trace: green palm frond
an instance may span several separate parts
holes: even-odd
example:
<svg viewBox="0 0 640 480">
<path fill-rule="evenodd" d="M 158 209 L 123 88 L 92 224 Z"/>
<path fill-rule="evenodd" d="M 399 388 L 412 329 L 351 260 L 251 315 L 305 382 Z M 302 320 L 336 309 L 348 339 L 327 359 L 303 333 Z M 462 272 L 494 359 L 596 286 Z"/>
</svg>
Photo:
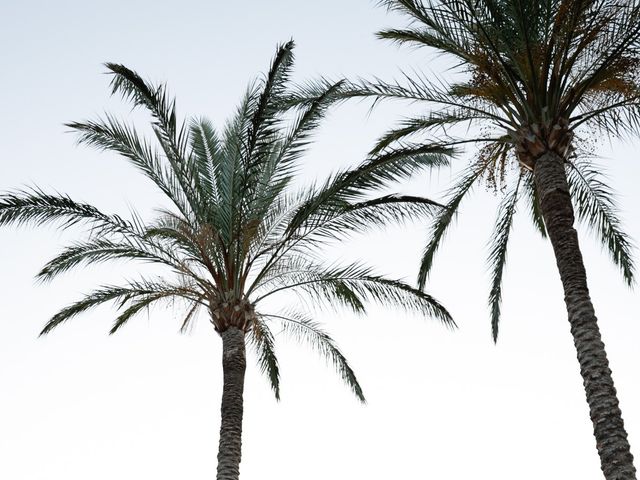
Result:
<svg viewBox="0 0 640 480">
<path fill-rule="evenodd" d="M 179 159 L 184 157 L 184 146 L 187 139 L 184 131 L 178 131 L 177 117 L 175 105 L 175 100 L 169 97 L 164 85 L 155 86 L 145 80 L 135 72 L 122 65 L 113 63 L 105 63 L 106 67 L 113 76 L 111 82 L 112 94 L 120 93 L 124 99 L 131 101 L 135 107 L 144 107 L 152 116 L 154 120 L 153 124 L 154 130 L 169 159 L 172 163 Z"/>
<path fill-rule="evenodd" d="M 317 249 L 321 244 L 362 234 L 372 228 L 378 228 L 393 224 L 400 224 L 432 216 L 444 206 L 428 198 L 406 195 L 389 194 L 369 200 L 353 203 L 333 203 L 321 206 L 294 230 L 295 235 L 288 235 L 288 247 L 284 249 L 274 248 L 273 252 L 266 247 L 260 254 L 272 254 L 272 261 L 279 261 L 293 251 L 297 253 L 310 249 Z M 306 206 L 303 202 L 297 211 L 281 219 L 280 228 L 287 221 L 295 221 L 296 217 Z M 273 243 L 274 247 L 281 244 Z"/>
<path fill-rule="evenodd" d="M 125 242 L 120 243 L 105 239 L 98 238 L 87 242 L 72 244 L 45 265 L 36 276 L 38 280 L 46 282 L 71 269 L 84 264 L 93 264 L 120 259 L 138 260 L 170 266 L 180 272 L 181 268 L 170 255 L 163 254 L 162 250 L 150 245 L 145 249 L 138 245 L 129 244 Z"/>
<path fill-rule="evenodd" d="M 591 127 L 601 134 L 609 137 L 613 131 L 620 138 L 636 138 L 640 133 L 640 87 L 638 87 L 636 94 L 627 98 L 623 98 L 618 102 L 611 104 L 602 104 L 596 100 L 592 103 L 591 108 L 584 108 L 585 112 L 578 115 L 572 118 L 575 128 L 582 126 Z"/>
<path fill-rule="evenodd" d="M 218 168 L 223 161 L 221 149 L 222 148 L 221 141 L 216 131 L 210 121 L 204 117 L 199 119 L 192 119 L 190 123 L 190 145 L 195 169 L 198 173 L 198 183 L 203 191 L 204 198 L 212 198 L 217 200 L 219 194 L 215 180 Z"/>
<path fill-rule="evenodd" d="M 186 315 L 181 322 L 180 333 L 186 333 L 190 328 L 199 310 L 204 304 L 204 297 L 200 297 L 191 302 L 191 306 L 188 310 Z"/>
<path fill-rule="evenodd" d="M 315 219 L 317 225 L 307 225 L 312 228 L 302 234 L 304 239 L 317 237 L 342 238 L 354 233 L 361 234 L 374 227 L 381 227 L 391 224 L 401 224 L 430 217 L 445 207 L 430 199 L 422 197 L 406 195 L 390 194 L 370 200 L 355 203 L 347 205 L 342 212 L 336 209 L 330 212 L 318 212 Z"/>
<path fill-rule="evenodd" d="M 432 141 L 428 140 L 425 142 L 433 144 L 438 143 L 449 145 L 460 143 L 448 135 L 449 128 L 447 127 L 473 123 L 472 122 L 487 118 L 484 115 L 451 109 L 445 112 L 433 112 L 426 116 L 421 116 L 405 119 L 400 122 L 398 127 L 390 129 L 379 139 L 371 153 L 373 154 L 378 153 L 386 148 L 404 140 L 410 136 L 414 136 L 418 134 L 434 136 Z M 495 141 L 495 139 L 489 138 L 477 138 L 476 142 L 485 141 Z"/>
<path fill-rule="evenodd" d="M 253 105 L 247 141 L 247 155 L 244 171 L 247 178 L 254 174 L 254 169 L 259 167 L 263 156 L 261 148 L 270 153 L 272 147 L 271 142 L 272 138 L 279 135 L 281 107 L 279 103 L 281 96 L 285 93 L 294 59 L 293 53 L 294 41 L 289 41 L 283 45 L 279 46 L 270 68 L 263 82 L 262 88 L 255 91 L 260 94 L 251 98 Z"/>
<path fill-rule="evenodd" d="M 546 228 L 540 207 L 539 197 L 535 186 L 533 174 L 529 173 L 523 176 L 522 182 L 527 202 L 531 221 L 536 229 L 543 238 L 547 238 L 547 233 Z"/>
<path fill-rule="evenodd" d="M 491 238 L 491 242 L 488 259 L 488 264 L 491 269 L 491 287 L 489 295 L 489 304 L 491 312 L 491 318 L 492 334 L 494 342 L 497 341 L 501 309 L 503 273 L 507 258 L 507 249 L 519 198 L 522 179 L 525 174 L 522 172 L 513 190 L 506 195 L 502 201 L 499 208 L 497 220 Z"/>
<path fill-rule="evenodd" d="M 230 245 L 237 231 L 241 213 L 237 207 L 239 205 L 246 206 L 240 203 L 241 194 L 243 190 L 241 172 L 244 164 L 242 158 L 248 156 L 246 135 L 250 128 L 252 95 L 254 97 L 256 88 L 253 84 L 248 89 L 235 114 L 226 124 L 222 138 L 222 154 L 225 160 L 220 164 L 215 177 L 215 182 L 219 197 L 215 218 L 215 224 L 225 244 Z"/>
<path fill-rule="evenodd" d="M 136 232 L 136 228 L 128 221 L 117 215 L 108 215 L 101 212 L 92 205 L 76 202 L 66 195 L 58 194 L 48 194 L 35 188 L 30 190 L 20 190 L 3 194 L 0 200 L 0 225 L 15 225 L 19 226 L 29 224 L 36 226 L 48 224 L 57 224 L 57 228 L 64 229 L 83 223 L 91 227 L 95 234 L 106 232 L 127 234 Z"/>
<path fill-rule="evenodd" d="M 281 97 L 280 101 L 282 109 L 288 111 L 292 109 L 308 108 L 312 104 L 325 97 L 327 92 L 335 85 L 340 85 L 339 93 L 345 83 L 345 79 L 330 79 L 322 77 L 317 77 L 312 80 L 292 85 L 286 93 Z M 345 100 L 337 91 L 333 101 L 338 103 Z"/>
<path fill-rule="evenodd" d="M 282 326 L 282 332 L 291 337 L 310 346 L 315 350 L 323 357 L 333 364 L 337 372 L 345 383 L 362 403 L 366 403 L 363 391 L 353 370 L 333 339 L 322 329 L 320 325 L 305 314 L 294 311 L 289 311 L 281 315 L 265 315 L 265 317 L 276 321 Z"/>
<path fill-rule="evenodd" d="M 152 128 L 156 138 L 165 156 L 176 181 L 184 192 L 192 210 L 197 212 L 199 201 L 198 191 L 194 188 L 195 180 L 192 170 L 186 168 L 186 150 L 189 140 L 189 130 L 186 124 L 178 125 L 175 102 L 168 94 L 165 85 L 155 86 L 145 80 L 135 72 L 122 65 L 111 63 L 104 64 L 113 76 L 111 81 L 112 93 L 119 93 L 137 107 L 144 107 L 153 117 Z"/>
<path fill-rule="evenodd" d="M 190 259 L 197 258 L 201 252 L 194 234 L 194 229 L 195 225 L 184 218 L 171 211 L 164 209 L 157 209 L 157 217 L 153 222 L 144 226 L 143 231 L 143 236 L 146 241 L 150 241 L 168 245 Z"/>
<path fill-rule="evenodd" d="M 577 217 L 595 232 L 601 244 L 609 253 L 614 264 L 619 267 L 626 283 L 631 286 L 635 280 L 634 276 L 635 270 L 632 254 L 633 246 L 628 236 L 621 228 L 621 222 L 618 217 L 614 193 L 605 181 L 601 169 L 590 163 L 577 161 L 573 163 L 568 163 L 567 174 L 571 195 L 575 202 Z"/>
<path fill-rule="evenodd" d="M 275 351 L 275 339 L 266 321 L 262 319 L 258 318 L 254 323 L 249 335 L 249 344 L 254 347 L 258 358 L 258 364 L 261 372 L 267 376 L 276 399 L 280 401 L 280 379 L 279 366 Z"/>
<path fill-rule="evenodd" d="M 100 305 L 112 301 L 118 301 L 123 303 L 134 297 L 143 295 L 149 292 L 123 287 L 107 286 L 89 293 L 84 296 L 84 298 L 64 308 L 57 313 L 47 322 L 40 335 L 45 335 L 62 323 L 76 316 Z"/>
<path fill-rule="evenodd" d="M 400 281 L 386 278 L 375 274 L 371 268 L 358 264 L 324 267 L 308 262 L 303 270 L 296 270 L 282 274 L 272 279 L 267 292 L 259 295 L 255 300 L 257 304 L 264 299 L 278 293 L 291 290 L 304 292 L 305 296 L 325 304 L 347 306 L 357 313 L 364 312 L 364 303 L 373 302 L 434 318 L 453 328 L 455 323 L 446 309 L 431 296 Z"/>
<path fill-rule="evenodd" d="M 430 239 L 424 251 L 422 256 L 418 278 L 418 284 L 420 288 L 424 288 L 429 273 L 433 265 L 435 255 L 451 223 L 455 216 L 462 201 L 471 190 L 474 185 L 481 177 L 485 171 L 487 166 L 486 164 L 474 164 L 463 173 L 455 186 L 450 189 L 447 196 L 448 200 L 444 208 L 435 218 L 431 227 Z"/>
<path fill-rule="evenodd" d="M 310 223 L 317 221 L 314 217 L 320 212 L 321 217 L 323 208 L 335 206 L 343 208 L 351 202 L 363 199 L 369 194 L 383 188 L 388 185 L 411 177 L 422 169 L 435 168 L 448 165 L 450 156 L 454 153 L 452 149 L 438 145 L 417 146 L 413 145 L 405 145 L 393 149 L 389 149 L 373 156 L 353 169 L 340 172 L 328 180 L 320 187 L 310 191 L 308 197 L 292 219 L 288 227 L 289 232 L 295 231 Z"/>
<path fill-rule="evenodd" d="M 253 238 L 252 249 L 249 253 L 248 264 L 249 267 L 255 266 L 260 262 L 266 261 L 275 252 L 279 251 L 282 246 L 283 239 L 287 238 L 286 234 L 289 223 L 299 207 L 306 197 L 308 193 L 303 190 L 294 193 L 288 192 L 284 192 L 273 201 L 263 216 Z"/>
<path fill-rule="evenodd" d="M 333 84 L 328 85 L 317 97 L 312 99 L 297 115 L 281 146 L 279 157 L 279 162 L 283 167 L 291 165 L 294 162 L 303 154 L 306 148 L 310 143 L 313 132 L 319 127 L 320 121 L 324 118 L 329 107 L 339 99 L 338 95 L 344 82 L 340 81 Z M 291 172 L 290 168 L 282 168 L 283 172 L 281 175 Z"/>
<path fill-rule="evenodd" d="M 173 294 L 162 292 L 157 292 L 144 295 L 140 295 L 138 299 L 131 301 L 129 306 L 117 317 L 110 330 L 109 333 L 111 335 L 117 332 L 126 323 L 135 316 L 149 309 L 153 303 L 159 300 L 174 296 Z"/>
<path fill-rule="evenodd" d="M 393 224 L 401 224 L 430 217 L 443 208 L 439 203 L 427 198 L 407 195 L 390 194 L 362 202 L 338 204 L 330 204 L 320 208 L 303 223 L 296 231 L 296 236 L 291 245 L 297 247 L 296 252 L 306 248 L 313 249 L 325 242 L 347 238 L 353 235 L 360 235 L 372 228 L 378 228 Z M 288 250 L 280 253 L 283 257 Z"/>
<path fill-rule="evenodd" d="M 366 270 L 356 264 L 345 267 L 338 267 L 320 268 L 312 263 L 307 263 L 305 270 L 284 270 L 279 276 L 271 276 L 268 291 L 257 296 L 254 302 L 258 303 L 266 298 L 281 292 L 291 290 L 302 293 L 306 297 L 317 301 L 321 304 L 325 303 L 336 307 L 340 306 L 347 307 L 357 313 L 365 312 L 364 301 L 361 289 L 356 286 L 357 282 L 363 281 Z"/>
<path fill-rule="evenodd" d="M 80 122 L 72 122 L 64 124 L 79 133 L 78 142 L 104 151 L 113 151 L 126 158 L 159 188 L 176 206 L 185 215 L 189 215 L 191 208 L 182 187 L 173 173 L 164 166 L 158 154 L 148 142 L 140 137 L 134 129 L 107 114 L 104 120 Z"/>
<path fill-rule="evenodd" d="M 382 188 L 389 184 L 407 179 L 423 169 L 435 169 L 449 165 L 450 159 L 456 152 L 451 148 L 437 144 L 418 145 L 414 144 L 399 144 L 393 148 L 389 148 L 374 155 L 351 171 L 347 171 L 335 177 L 334 181 L 325 188 L 325 194 L 337 193 L 340 199 L 350 200 L 360 198 L 364 195 Z"/>
<path fill-rule="evenodd" d="M 345 99 L 354 98 L 371 99 L 375 102 L 386 100 L 402 100 L 412 103 L 423 102 L 440 108 L 444 108 L 443 117 L 449 117 L 448 125 L 454 125 L 453 117 L 459 117 L 461 123 L 467 123 L 485 120 L 493 122 L 500 126 L 509 127 L 509 121 L 504 115 L 508 117 L 519 113 L 503 105 L 494 105 L 486 102 L 482 102 L 472 98 L 464 92 L 456 92 L 462 85 L 457 85 L 445 90 L 444 80 L 433 81 L 418 74 L 411 75 L 404 73 L 403 78 L 404 84 L 399 82 L 388 82 L 378 79 L 372 81 L 363 79 L 357 82 L 348 82 L 342 90 L 341 97 Z"/>
<path fill-rule="evenodd" d="M 105 303 L 115 302 L 120 309 L 130 301 L 131 305 L 117 319 L 112 332 L 116 330 L 134 314 L 139 312 L 145 305 L 145 300 L 154 301 L 161 298 L 176 297 L 192 300 L 199 298 L 198 292 L 193 286 L 185 285 L 175 286 L 169 285 L 162 281 L 141 280 L 136 282 L 131 282 L 125 286 L 104 286 L 87 294 L 80 300 L 62 309 L 47 322 L 41 333 L 43 335 L 50 333 L 54 328 L 78 315 Z M 141 305 L 137 310 L 136 305 Z"/>
</svg>

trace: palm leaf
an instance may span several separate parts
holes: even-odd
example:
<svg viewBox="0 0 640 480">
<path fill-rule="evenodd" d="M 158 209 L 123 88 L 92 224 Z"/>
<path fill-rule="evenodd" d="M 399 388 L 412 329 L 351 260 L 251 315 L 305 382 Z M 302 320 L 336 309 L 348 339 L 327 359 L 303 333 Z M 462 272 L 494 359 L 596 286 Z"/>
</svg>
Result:
<svg viewBox="0 0 640 480">
<path fill-rule="evenodd" d="M 621 228 L 621 223 L 617 215 L 617 207 L 612 190 L 605 182 L 603 176 L 597 167 L 587 162 L 576 162 L 568 164 L 567 176 L 578 219 L 585 223 L 595 232 L 603 247 L 608 251 L 613 262 L 619 267 L 625 281 L 629 285 L 633 285 L 635 269 L 632 257 L 632 244 L 628 236 Z"/>
<path fill-rule="evenodd" d="M 3 194 L 0 198 L 0 225 L 19 225 L 30 224 L 38 226 L 50 223 L 57 223 L 58 228 L 65 229 L 81 223 L 85 223 L 90 226 L 95 234 L 104 233 L 113 233 L 136 234 L 136 227 L 129 222 L 116 215 L 108 215 L 101 212 L 92 205 L 77 202 L 62 194 L 52 195 L 35 188 L 31 190 L 20 190 Z"/>
<path fill-rule="evenodd" d="M 303 314 L 291 310 L 283 315 L 265 315 L 265 317 L 278 321 L 282 327 L 282 332 L 293 338 L 310 346 L 326 359 L 333 364 L 337 372 L 345 383 L 362 403 L 366 402 L 362 389 L 353 370 L 333 339 L 315 322 Z"/>
<path fill-rule="evenodd" d="M 255 349 L 257 354 L 259 367 L 262 373 L 266 375 L 269 381 L 275 396 L 276 400 L 280 400 L 280 377 L 278 361 L 275 352 L 275 340 L 273 335 L 266 322 L 258 318 L 253 324 L 250 334 L 250 343 Z"/>
<path fill-rule="evenodd" d="M 418 284 L 420 288 L 424 288 L 429 273 L 433 265 L 434 257 L 462 201 L 485 171 L 487 164 L 482 164 L 478 165 L 474 164 L 465 171 L 456 185 L 449 190 L 447 202 L 444 209 L 437 215 L 432 224 L 431 229 L 430 239 L 424 251 L 422 256 L 418 278 Z"/>
<path fill-rule="evenodd" d="M 516 212 L 516 208 L 520 193 L 520 186 L 524 173 L 521 173 L 519 178 L 514 188 L 501 202 L 496 223 L 491 238 L 491 242 L 488 260 L 488 264 L 491 269 L 491 287 L 489 295 L 489 304 L 491 312 L 491 317 L 492 335 L 495 343 L 497 340 L 501 309 L 503 273 L 507 257 L 507 250 L 510 234 L 513 224 L 513 219 Z"/>
</svg>

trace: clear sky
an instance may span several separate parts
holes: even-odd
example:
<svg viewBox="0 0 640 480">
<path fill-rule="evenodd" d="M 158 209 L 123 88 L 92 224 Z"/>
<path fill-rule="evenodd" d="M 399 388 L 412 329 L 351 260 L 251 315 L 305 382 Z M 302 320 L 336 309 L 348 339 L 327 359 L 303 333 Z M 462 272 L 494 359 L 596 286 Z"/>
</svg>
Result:
<svg viewBox="0 0 640 480">
<path fill-rule="evenodd" d="M 498 199 L 480 187 L 466 204 L 438 259 L 427 289 L 448 306 L 461 328 L 453 333 L 435 322 L 375 307 L 364 318 L 331 311 L 316 314 L 351 359 L 369 402 L 363 407 L 314 353 L 287 343 L 279 344 L 282 369 L 282 401 L 278 404 L 250 359 L 246 384 L 242 479 L 389 479 L 600 479 L 599 463 L 551 247 L 537 236 L 523 212 L 516 224 L 505 281 L 503 321 L 498 345 L 491 343 L 487 298 L 486 244 Z M 108 94 L 103 61 L 121 62 L 156 81 L 167 81 L 183 114 L 209 116 L 218 126 L 229 116 L 251 78 L 266 69 L 278 43 L 296 39 L 296 80 L 325 75 L 398 77 L 401 68 L 441 72 L 445 65 L 430 52 L 400 50 L 374 38 L 374 31 L 399 22 L 369 0 L 181 1 L 4 1 L 0 2 L 0 191 L 33 184 L 93 203 L 104 211 L 126 215 L 132 206 L 148 218 L 162 199 L 136 171 L 116 156 L 77 147 L 62 122 L 92 118 L 106 109 L 128 117 L 130 110 Z M 115 312 L 105 307 L 79 317 L 41 340 L 36 334 L 53 313 L 88 289 L 132 274 L 132 268 L 117 264 L 65 276 L 51 285 L 36 285 L 32 276 L 60 247 L 78 235 L 46 229 L 0 229 L 0 478 L 13 480 L 212 479 L 215 474 L 221 388 L 221 343 L 204 317 L 189 335 L 178 335 L 178 314 L 158 308 L 112 337 L 106 335 Z M 628 289 L 592 237 L 581 234 L 594 304 L 599 317 L 634 454 L 640 463 L 640 300 L 636 291 Z M 304 162 L 303 177 L 308 181 L 362 160 L 375 138 L 407 112 L 404 105 L 385 105 L 369 114 L 365 103 L 338 107 L 328 118 Z M 384 273 L 414 282 L 419 254 L 426 241 L 426 225 L 415 224 L 360 237 L 327 253 L 328 258 L 367 260 Z M 640 240 L 638 143 L 600 143 L 598 152 L 617 191 L 627 232 Z M 469 161 L 462 157 L 454 168 L 416 179 L 401 190 L 440 198 L 452 175 Z"/>
</svg>

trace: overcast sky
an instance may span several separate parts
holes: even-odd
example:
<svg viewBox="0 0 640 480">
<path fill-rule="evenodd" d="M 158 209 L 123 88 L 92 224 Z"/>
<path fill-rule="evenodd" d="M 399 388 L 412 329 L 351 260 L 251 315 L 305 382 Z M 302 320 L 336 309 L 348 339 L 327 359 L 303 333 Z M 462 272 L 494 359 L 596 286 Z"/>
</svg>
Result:
<svg viewBox="0 0 640 480">
<path fill-rule="evenodd" d="M 282 378 L 282 401 L 277 403 L 251 357 L 247 375 L 241 479 L 472 479 L 602 479 L 552 250 L 529 225 L 524 211 L 516 223 L 505 281 L 503 319 L 498 345 L 491 341 L 487 297 L 486 243 L 499 199 L 480 187 L 466 204 L 439 257 L 427 289 L 449 307 L 460 327 L 455 333 L 432 321 L 373 306 L 365 317 L 330 311 L 317 314 L 353 364 L 369 402 L 363 407 L 314 353 L 285 342 L 279 343 Z M 218 126 L 230 115 L 251 78 L 266 70 L 278 43 L 296 39 L 296 81 L 326 75 L 398 77 L 401 68 L 440 72 L 446 66 L 430 52 L 401 50 L 374 38 L 374 31 L 399 22 L 369 0 L 175 1 L 37 1 L 0 2 L 0 192 L 28 184 L 63 192 L 108 212 L 126 215 L 132 206 L 148 219 L 163 200 L 145 179 L 122 159 L 77 146 L 62 122 L 92 118 L 106 110 L 131 115 L 119 99 L 110 99 L 103 61 L 120 62 L 157 81 L 167 81 L 183 114 L 209 116 Z M 204 317 L 189 335 L 179 335 L 179 312 L 157 309 L 131 323 L 114 337 L 106 335 L 115 311 L 104 307 L 81 316 L 40 340 L 36 336 L 47 319 L 60 308 L 94 286 L 115 281 L 133 270 L 120 264 L 70 274 L 49 285 L 37 285 L 32 278 L 41 266 L 79 232 L 56 233 L 53 229 L 0 229 L 0 477 L 13 480 L 209 479 L 215 476 L 221 381 L 221 342 Z M 609 356 L 633 452 L 640 460 L 640 302 L 637 291 L 629 290 L 592 237 L 580 231 L 593 298 Z M 362 160 L 375 138 L 407 112 L 400 104 L 385 105 L 368 114 L 368 104 L 351 104 L 336 109 L 326 121 L 304 161 L 303 176 L 308 181 Z M 414 224 L 360 237 L 326 253 L 331 260 L 366 260 L 384 274 L 415 280 L 419 255 L 426 241 L 426 225 Z M 598 150 L 619 198 L 626 231 L 640 240 L 638 143 L 600 143 Z M 451 169 L 418 178 L 401 189 L 440 199 L 453 174 L 469 162 L 466 156 Z"/>
</svg>

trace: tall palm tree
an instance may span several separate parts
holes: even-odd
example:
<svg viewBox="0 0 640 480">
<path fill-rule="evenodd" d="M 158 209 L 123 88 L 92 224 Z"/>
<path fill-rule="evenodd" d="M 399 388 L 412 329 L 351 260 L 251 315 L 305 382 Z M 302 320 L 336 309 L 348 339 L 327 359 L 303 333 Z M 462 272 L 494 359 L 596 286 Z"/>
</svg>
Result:
<svg viewBox="0 0 640 480">
<path fill-rule="evenodd" d="M 455 60 L 457 67 L 450 77 L 433 80 L 419 74 L 406 75 L 403 81 L 390 83 L 378 80 L 354 82 L 344 96 L 401 99 L 425 104 L 431 112 L 405 120 L 381 138 L 373 154 L 396 144 L 406 147 L 415 135 L 450 146 L 472 143 L 478 145 L 478 154 L 451 190 L 447 207 L 437 217 L 420 265 L 419 286 L 424 285 L 435 254 L 463 198 L 483 179 L 506 191 L 500 207 L 489 256 L 492 273 L 490 300 L 494 340 L 498 332 L 502 276 L 514 213 L 520 200 L 526 201 L 534 224 L 551 241 L 565 294 L 565 301 L 604 475 L 608 480 L 637 478 L 611 374 L 587 285 L 586 273 L 574 224 L 575 215 L 595 231 L 630 285 L 634 281 L 629 240 L 621 230 L 611 192 L 589 155 L 590 134 L 615 137 L 640 134 L 640 2 L 636 0 L 384 0 L 379 3 L 411 19 L 408 27 L 379 31 L 378 37 L 414 47 L 428 47 Z"/>
<path fill-rule="evenodd" d="M 364 313 L 366 302 L 373 300 L 431 316 L 453 327 L 449 313 L 434 298 L 401 282 L 378 275 L 362 264 L 339 265 L 322 262 L 319 255 L 322 244 L 369 227 L 435 212 L 442 207 L 425 198 L 397 195 L 374 198 L 369 194 L 385 183 L 407 177 L 419 169 L 447 162 L 447 149 L 428 147 L 410 154 L 391 150 L 364 162 L 355 169 L 339 172 L 322 184 L 300 189 L 293 185 L 298 162 L 312 134 L 341 85 L 332 85 L 317 99 L 294 116 L 282 110 L 293 60 L 292 41 L 279 48 L 266 77 L 250 86 L 235 115 L 219 135 L 208 120 L 193 118 L 178 125 L 174 101 L 168 96 L 164 85 L 154 86 L 123 65 L 106 64 L 112 76 L 112 90 L 150 113 L 156 145 L 139 135 L 133 127 L 108 115 L 102 119 L 68 124 L 79 133 L 79 142 L 122 155 L 158 187 L 169 203 L 150 224 L 134 213 L 132 219 L 106 214 L 91 205 L 36 189 L 18 191 L 0 196 L 0 225 L 53 223 L 63 229 L 79 224 L 86 226 L 85 237 L 49 261 L 37 275 L 45 282 L 71 269 L 121 259 L 140 261 L 167 268 L 163 276 L 147 277 L 121 285 L 102 286 L 55 314 L 41 331 L 44 335 L 64 322 L 103 303 L 114 302 L 120 311 L 109 333 L 114 333 L 132 318 L 164 300 L 181 301 L 185 307 L 181 330 L 187 329 L 202 309 L 222 339 L 223 388 L 217 478 L 227 480 L 239 478 L 246 344 L 255 349 L 258 364 L 279 399 L 279 370 L 275 350 L 274 328 L 309 344 L 332 363 L 341 378 L 362 402 L 365 398 L 354 372 L 332 338 L 302 308 L 273 312 L 263 310 L 264 301 L 280 293 L 296 294 L 315 302 L 327 302 Z"/>
</svg>

